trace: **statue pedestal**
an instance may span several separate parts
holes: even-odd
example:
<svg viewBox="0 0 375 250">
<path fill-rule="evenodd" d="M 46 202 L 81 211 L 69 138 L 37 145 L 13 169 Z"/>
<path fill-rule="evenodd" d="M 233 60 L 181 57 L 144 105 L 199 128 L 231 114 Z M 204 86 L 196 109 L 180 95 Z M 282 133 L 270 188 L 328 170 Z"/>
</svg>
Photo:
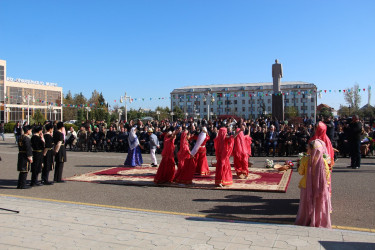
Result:
<svg viewBox="0 0 375 250">
<path fill-rule="evenodd" d="M 279 121 L 283 121 L 284 119 L 284 108 L 283 95 L 272 95 L 272 117 L 276 118 Z"/>
</svg>

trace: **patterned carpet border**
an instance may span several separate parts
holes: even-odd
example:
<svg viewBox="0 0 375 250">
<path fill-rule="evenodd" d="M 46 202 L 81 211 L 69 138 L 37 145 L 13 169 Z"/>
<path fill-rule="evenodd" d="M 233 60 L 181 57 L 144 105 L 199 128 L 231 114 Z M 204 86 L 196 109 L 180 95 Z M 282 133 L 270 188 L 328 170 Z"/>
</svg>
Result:
<svg viewBox="0 0 375 250">
<path fill-rule="evenodd" d="M 67 178 L 64 180 L 71 181 L 88 182 L 106 184 L 128 185 L 145 186 L 162 186 L 183 188 L 202 189 L 231 190 L 270 192 L 286 192 L 290 181 L 291 180 L 292 170 L 280 171 L 274 169 L 260 168 L 249 168 L 249 175 L 247 179 L 239 179 L 236 175 L 234 171 L 232 171 L 233 177 L 233 185 L 221 188 L 214 185 L 215 181 L 215 168 L 210 168 L 211 172 L 210 176 L 194 176 L 193 183 L 192 185 L 179 185 L 175 183 L 158 185 L 153 182 L 157 169 L 146 164 L 141 167 L 128 167 L 120 166 L 103 169 Z"/>
</svg>

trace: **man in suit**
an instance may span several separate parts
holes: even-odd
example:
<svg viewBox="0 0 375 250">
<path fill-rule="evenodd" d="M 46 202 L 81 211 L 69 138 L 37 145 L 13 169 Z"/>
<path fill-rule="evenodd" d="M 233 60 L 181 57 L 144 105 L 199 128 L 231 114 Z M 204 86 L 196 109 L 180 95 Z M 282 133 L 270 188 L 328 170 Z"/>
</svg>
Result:
<svg viewBox="0 0 375 250">
<path fill-rule="evenodd" d="M 359 120 L 358 116 L 353 114 L 352 121 L 349 125 L 349 130 L 348 139 L 350 147 L 351 157 L 351 163 L 350 167 L 354 169 L 358 169 L 360 168 L 361 158 L 361 154 L 360 150 L 361 142 L 360 136 L 362 131 L 362 124 Z"/>
<path fill-rule="evenodd" d="M 148 132 L 149 138 L 150 151 L 151 159 L 152 163 L 151 164 L 152 167 L 157 167 L 157 161 L 155 153 L 157 148 L 160 148 L 159 141 L 157 137 L 153 132 L 153 129 L 150 127 L 147 132 Z"/>
<path fill-rule="evenodd" d="M 265 142 L 266 152 L 267 158 L 269 155 L 269 150 L 271 146 L 273 149 L 273 157 L 275 157 L 276 150 L 277 146 L 278 138 L 278 132 L 275 131 L 275 127 L 276 126 L 272 125 L 270 126 L 270 130 L 267 132 Z"/>
</svg>

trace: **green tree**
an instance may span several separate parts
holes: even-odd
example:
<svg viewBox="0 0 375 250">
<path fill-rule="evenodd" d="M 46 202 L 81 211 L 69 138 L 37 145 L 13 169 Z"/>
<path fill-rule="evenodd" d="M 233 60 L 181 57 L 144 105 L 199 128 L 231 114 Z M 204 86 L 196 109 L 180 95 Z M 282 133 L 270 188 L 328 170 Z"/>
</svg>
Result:
<svg viewBox="0 0 375 250">
<path fill-rule="evenodd" d="M 64 104 L 63 108 L 63 112 L 64 116 L 63 115 L 64 121 L 75 120 L 76 120 L 77 114 L 77 109 L 74 107 L 67 107 L 74 104 L 74 100 L 70 90 L 68 92 L 63 99 L 63 104 Z M 68 106 L 65 106 L 66 105 Z"/>
<path fill-rule="evenodd" d="M 344 100 L 351 106 L 351 110 L 354 113 L 359 110 L 360 105 L 361 101 L 361 97 L 358 90 L 359 90 L 359 86 L 360 85 L 356 84 L 354 86 L 344 93 Z"/>
<path fill-rule="evenodd" d="M 326 107 L 324 107 L 319 111 L 318 115 L 320 116 L 324 116 L 322 117 L 326 118 L 330 116 L 333 116 L 331 109 Z"/>
<path fill-rule="evenodd" d="M 30 120 L 30 124 L 38 124 L 38 123 L 42 124 L 46 121 L 45 120 L 44 116 L 39 109 L 38 109 L 36 110 L 35 110 L 34 114 L 31 118 Z"/>
<path fill-rule="evenodd" d="M 288 106 L 284 108 L 285 119 L 288 120 L 299 116 L 299 113 L 297 108 L 293 106 Z"/>
<path fill-rule="evenodd" d="M 176 119 L 183 119 L 184 117 L 183 111 L 177 106 L 176 106 L 173 111 L 174 113 L 174 117 L 176 117 Z"/>
</svg>

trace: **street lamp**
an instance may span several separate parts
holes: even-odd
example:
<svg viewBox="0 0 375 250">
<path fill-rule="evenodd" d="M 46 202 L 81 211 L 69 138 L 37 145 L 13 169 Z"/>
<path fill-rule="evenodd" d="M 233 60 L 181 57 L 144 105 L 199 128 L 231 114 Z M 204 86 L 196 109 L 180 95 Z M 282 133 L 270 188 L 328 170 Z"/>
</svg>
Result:
<svg viewBox="0 0 375 250">
<path fill-rule="evenodd" d="M 85 107 L 86 111 L 87 111 L 86 116 L 86 121 L 88 121 L 88 114 L 91 110 L 91 108 L 89 107 Z"/>
<path fill-rule="evenodd" d="M 23 100 L 25 103 L 27 100 L 27 110 L 28 108 L 27 117 L 27 122 L 29 126 L 29 118 L 30 102 L 30 98 L 34 104 L 35 100 L 34 96 L 28 95 L 24 97 Z"/>
<path fill-rule="evenodd" d="M 156 111 L 157 116 L 158 118 L 158 122 L 159 120 L 160 111 Z"/>
<path fill-rule="evenodd" d="M 49 111 L 50 115 L 49 120 L 52 120 L 52 116 L 51 113 L 53 109 L 53 107 L 54 106 L 50 105 L 49 104 L 48 109 L 50 112 Z"/>
<path fill-rule="evenodd" d="M 203 98 L 204 102 L 208 103 L 207 104 L 207 119 L 209 122 L 210 118 L 210 103 L 213 104 L 215 100 L 213 95 L 208 91 L 207 94 L 207 98 L 210 94 L 211 98 L 210 102 L 208 102 L 206 96 L 204 96 L 204 100 Z"/>
<path fill-rule="evenodd" d="M 53 110 L 54 116 L 54 120 L 56 121 L 57 110 Z"/>
<path fill-rule="evenodd" d="M 8 123 L 10 119 L 9 120 L 10 116 L 10 113 L 11 111 L 9 107 L 6 108 L 7 116 L 7 121 L 6 122 Z"/>
<path fill-rule="evenodd" d="M 130 96 L 127 96 L 126 92 L 125 91 L 125 95 L 120 97 L 120 103 L 123 103 L 124 101 L 125 111 L 125 122 L 127 122 L 127 101 L 129 101 L 129 105 L 132 101 L 132 100 Z"/>
</svg>

